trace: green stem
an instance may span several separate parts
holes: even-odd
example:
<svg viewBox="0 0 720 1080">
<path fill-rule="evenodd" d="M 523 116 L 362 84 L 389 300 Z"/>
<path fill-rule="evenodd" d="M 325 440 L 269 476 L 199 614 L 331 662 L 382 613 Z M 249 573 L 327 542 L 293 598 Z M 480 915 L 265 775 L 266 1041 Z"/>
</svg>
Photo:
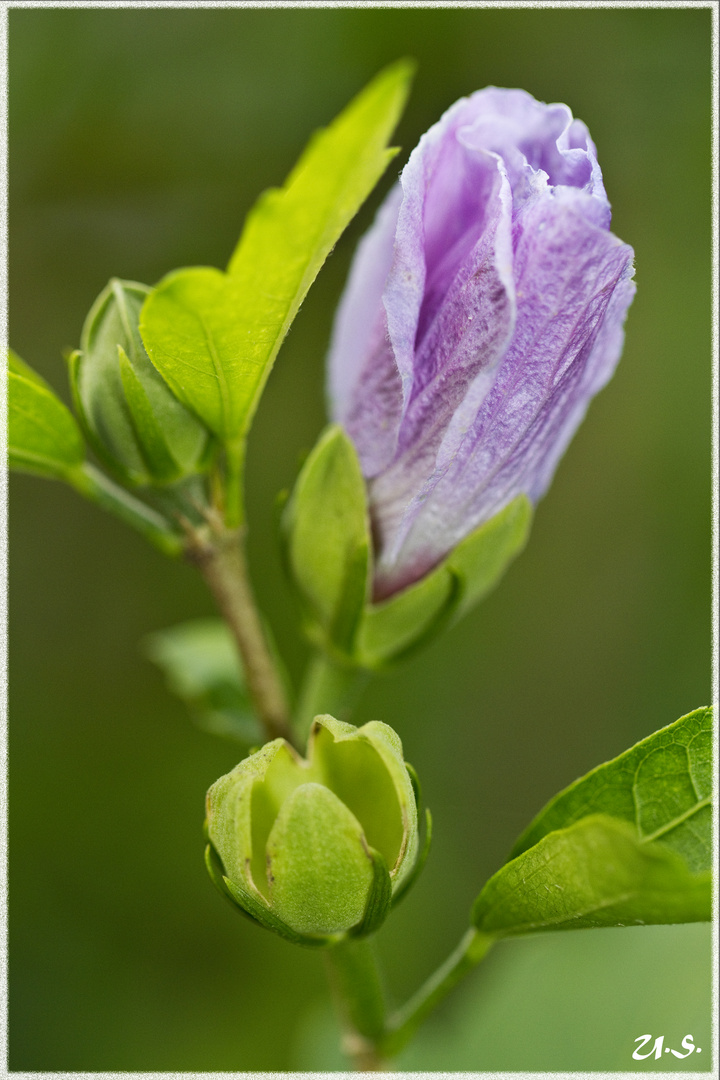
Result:
<svg viewBox="0 0 720 1080">
<path fill-rule="evenodd" d="M 68 482 L 81 494 L 102 508 L 109 511 L 138 531 L 165 554 L 173 556 L 179 555 L 183 549 L 182 539 L 174 533 L 168 521 L 155 511 L 120 487 L 89 463 L 84 463 L 80 468 L 67 475 Z"/>
<path fill-rule="evenodd" d="M 337 719 L 345 720 L 354 706 L 370 678 L 371 673 L 365 669 L 338 664 L 324 654 L 318 652 L 311 659 L 307 667 L 294 720 L 294 726 L 301 744 L 305 744 L 314 716 L 329 713 Z"/>
<path fill-rule="evenodd" d="M 297 746 L 289 720 L 289 710 L 284 688 L 267 641 L 250 582 L 245 555 L 242 530 L 226 530 L 219 520 L 212 520 L 202 529 L 187 528 L 186 555 L 199 569 L 214 597 L 221 613 L 233 633 L 240 656 L 249 692 L 268 739 L 283 738 Z"/>
<path fill-rule="evenodd" d="M 426 1017 L 463 977 L 483 959 L 494 942 L 494 938 L 471 927 L 455 950 L 409 1001 L 390 1018 L 385 1034 L 380 1043 L 381 1050 L 389 1056 L 394 1056 L 407 1044 Z"/>
<path fill-rule="evenodd" d="M 329 979 L 344 1030 L 343 1047 L 358 1071 L 381 1071 L 384 1066 L 377 1048 L 382 1039 L 385 1028 L 385 1002 L 373 943 L 369 938 L 358 939 L 347 939 L 325 951 Z"/>
<path fill-rule="evenodd" d="M 240 441 L 230 442 L 225 445 L 225 455 L 226 467 L 224 491 L 225 505 L 225 522 L 228 529 L 237 529 L 244 523 L 244 479 L 243 475 L 245 456 L 246 441 L 243 437 Z"/>
</svg>

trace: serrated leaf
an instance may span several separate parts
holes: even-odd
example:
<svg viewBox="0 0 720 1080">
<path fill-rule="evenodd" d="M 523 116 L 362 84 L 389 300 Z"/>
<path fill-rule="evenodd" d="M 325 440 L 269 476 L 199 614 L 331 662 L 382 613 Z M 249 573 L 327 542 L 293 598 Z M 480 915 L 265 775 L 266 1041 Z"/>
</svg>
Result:
<svg viewBox="0 0 720 1080">
<path fill-rule="evenodd" d="M 65 478 L 83 463 L 85 456 L 85 447 L 81 432 L 72 414 L 45 382 L 14 353 L 8 349 L 9 362 L 8 379 L 8 453 L 10 467 L 25 471 L 48 478 Z"/>
<path fill-rule="evenodd" d="M 339 426 L 333 425 L 324 432 L 303 467 L 282 518 L 288 567 L 311 619 L 318 624 L 326 641 L 343 652 L 351 653 L 357 627 L 365 604 L 370 554 L 370 538 L 365 486 L 354 446 Z"/>
<path fill-rule="evenodd" d="M 533 821 L 514 846 L 511 859 L 530 848 L 551 831 L 567 827 L 590 814 L 603 813 L 632 824 L 639 840 L 660 842 L 682 856 L 690 869 L 695 872 L 710 869 L 712 854 L 711 826 L 712 746 L 712 707 L 696 710 L 650 736 L 618 757 L 601 765 L 554 797 Z"/>
<path fill-rule="evenodd" d="M 565 929 L 703 921 L 711 917 L 710 873 L 692 874 L 681 857 L 661 845 L 639 841 L 632 825 L 598 813 L 543 837 L 537 844 L 501 868 L 485 885 L 473 908 L 472 923 L 487 934 L 508 935 Z"/>
<path fill-rule="evenodd" d="M 227 443 L 240 442 L 246 433 L 277 352 L 309 288 L 335 243 L 376 183 L 396 151 L 385 148 L 407 96 L 411 67 L 403 62 L 383 70 L 326 129 L 316 133 L 283 187 L 263 193 L 249 215 L 226 274 L 205 267 L 178 271 L 164 279 L 146 302 L 141 317 L 141 333 L 152 361 L 179 398 L 199 416 L 216 435 Z"/>
<path fill-rule="evenodd" d="M 169 689 L 185 703 L 195 724 L 205 731 L 232 739 L 246 746 L 263 742 L 263 734 L 252 709 L 232 636 L 222 619 L 211 618 L 187 622 L 149 636 L 143 643 L 143 651 L 164 673 Z"/>
</svg>

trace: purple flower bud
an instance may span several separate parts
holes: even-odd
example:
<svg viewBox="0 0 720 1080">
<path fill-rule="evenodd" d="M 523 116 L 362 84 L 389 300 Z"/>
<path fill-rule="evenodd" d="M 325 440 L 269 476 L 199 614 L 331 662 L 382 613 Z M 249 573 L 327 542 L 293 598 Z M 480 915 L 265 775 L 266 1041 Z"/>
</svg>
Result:
<svg viewBox="0 0 720 1080">
<path fill-rule="evenodd" d="M 585 125 L 563 104 L 543 105 L 523 91 L 489 87 L 455 103 L 421 140 L 360 245 L 336 319 L 330 355 L 329 382 L 332 415 L 353 438 L 367 482 L 376 548 L 375 598 L 384 598 L 423 576 L 461 540 L 524 492 L 534 504 L 545 493 L 560 459 L 593 397 L 610 378 L 621 353 L 625 314 L 634 294 L 632 250 L 609 232 L 610 211 L 593 142 Z"/>
</svg>

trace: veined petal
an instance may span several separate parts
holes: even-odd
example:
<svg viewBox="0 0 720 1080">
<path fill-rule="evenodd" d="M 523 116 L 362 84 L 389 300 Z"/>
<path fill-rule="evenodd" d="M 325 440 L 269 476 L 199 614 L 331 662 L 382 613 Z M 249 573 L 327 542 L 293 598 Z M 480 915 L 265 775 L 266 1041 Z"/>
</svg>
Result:
<svg viewBox="0 0 720 1080">
<path fill-rule="evenodd" d="M 374 599 L 384 599 L 422 577 L 465 537 L 523 493 L 534 503 L 542 496 L 591 399 L 610 377 L 622 350 L 624 316 L 633 297 L 632 250 L 609 233 L 610 210 L 595 149 L 586 126 L 564 104 L 544 105 L 523 91 L 489 87 L 455 103 L 420 140 L 401 176 L 402 198 L 393 193 L 361 252 L 338 318 L 331 359 L 333 398 L 343 406 L 334 413 L 355 441 L 367 484 L 375 545 Z"/>
<path fill-rule="evenodd" d="M 343 425 L 355 443 L 364 475 L 373 476 L 394 457 L 403 405 L 401 382 L 394 355 L 389 341 L 385 311 L 382 302 L 383 289 L 392 266 L 398 213 L 402 194 L 399 185 L 393 189 L 378 213 L 374 225 L 359 245 L 347 286 L 336 315 L 329 357 L 329 406 L 332 419 Z"/>
<path fill-rule="evenodd" d="M 423 575 L 466 535 L 523 492 L 536 502 L 545 492 L 560 459 L 594 395 L 611 377 L 622 349 L 624 316 L 635 292 L 632 277 L 632 249 L 582 216 L 571 201 L 549 199 L 536 203 L 529 213 L 516 255 L 518 313 L 515 334 L 492 387 L 458 450 L 447 459 L 444 471 L 426 500 L 415 500 L 405 519 L 405 533 L 391 563 L 389 559 L 379 565 L 376 585 L 380 594 L 388 594 Z"/>
</svg>

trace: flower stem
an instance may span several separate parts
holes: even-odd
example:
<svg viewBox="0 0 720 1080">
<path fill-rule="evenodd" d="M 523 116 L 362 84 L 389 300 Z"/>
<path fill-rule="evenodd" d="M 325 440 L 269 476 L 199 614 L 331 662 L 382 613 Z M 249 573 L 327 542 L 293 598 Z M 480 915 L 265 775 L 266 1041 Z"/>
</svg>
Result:
<svg viewBox="0 0 720 1080">
<path fill-rule="evenodd" d="M 244 529 L 225 529 L 218 516 L 209 517 L 209 525 L 198 530 L 186 523 L 186 554 L 189 560 L 196 564 L 213 595 L 220 611 L 233 633 L 241 659 L 248 689 L 268 739 L 280 737 L 297 746 L 297 741 L 290 726 L 289 709 L 283 684 L 276 668 L 257 607 L 249 578 L 244 547 Z"/>
<path fill-rule="evenodd" d="M 429 1014 L 466 974 L 483 959 L 494 942 L 494 938 L 471 927 L 465 935 L 455 950 L 410 1000 L 389 1019 L 385 1034 L 380 1043 L 381 1050 L 388 1056 L 394 1056 L 408 1043 L 420 1025 Z"/>
<path fill-rule="evenodd" d="M 341 720 L 346 720 L 349 714 L 370 678 L 370 672 L 362 668 L 339 665 L 323 653 L 317 652 L 310 660 L 306 671 L 294 720 L 294 726 L 301 743 L 305 744 L 313 720 L 316 715 L 328 713 Z"/>
<path fill-rule="evenodd" d="M 384 1066 L 378 1047 L 385 1029 L 385 1002 L 373 943 L 369 938 L 359 939 L 347 939 L 328 949 L 325 953 L 329 979 L 344 1030 L 343 1047 L 358 1071 L 381 1071 Z"/>
</svg>

